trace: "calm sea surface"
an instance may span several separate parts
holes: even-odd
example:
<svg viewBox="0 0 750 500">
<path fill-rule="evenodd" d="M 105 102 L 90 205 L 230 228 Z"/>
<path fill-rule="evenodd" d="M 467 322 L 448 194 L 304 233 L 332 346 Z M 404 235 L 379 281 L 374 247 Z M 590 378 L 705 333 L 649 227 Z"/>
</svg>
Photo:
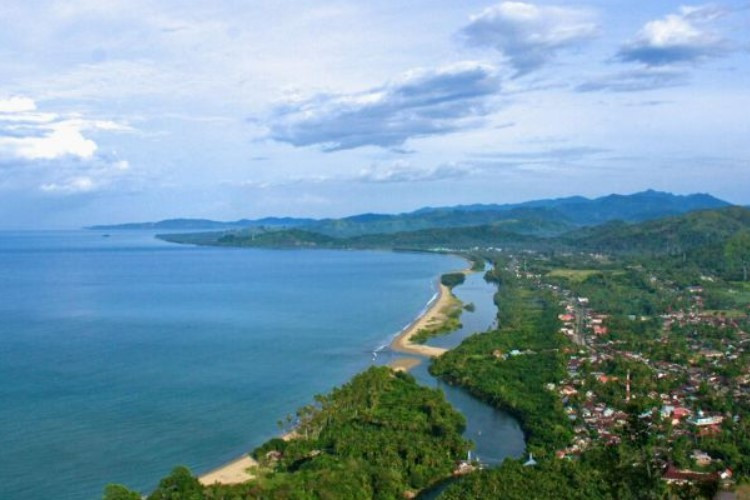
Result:
<svg viewBox="0 0 750 500">
<path fill-rule="evenodd" d="M 98 499 L 107 482 L 120 482 L 146 492 L 176 464 L 185 464 L 198 474 L 234 458 L 278 433 L 277 420 L 371 364 L 373 351 L 384 344 L 419 312 L 434 293 L 436 276 L 465 265 L 455 257 L 403 253 L 326 251 L 277 251 L 179 246 L 156 241 L 151 233 L 118 232 L 109 237 L 90 231 L 66 232 L 0 232 L 0 499 Z M 479 406 L 476 418 L 502 419 L 519 440 L 516 423 L 501 414 Z"/>
</svg>

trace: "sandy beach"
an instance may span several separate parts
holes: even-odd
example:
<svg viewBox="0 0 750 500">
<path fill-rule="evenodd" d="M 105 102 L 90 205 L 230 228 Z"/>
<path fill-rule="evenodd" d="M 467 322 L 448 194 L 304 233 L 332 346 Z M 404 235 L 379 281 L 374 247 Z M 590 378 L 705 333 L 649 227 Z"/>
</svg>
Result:
<svg viewBox="0 0 750 500">
<path fill-rule="evenodd" d="M 199 481 L 204 485 L 210 485 L 218 483 L 227 485 L 243 483 L 255 477 L 251 470 L 258 466 L 258 462 L 247 454 L 220 467 L 200 476 Z M 295 431 L 290 431 L 280 437 L 284 440 L 288 441 L 299 437 Z"/>
<path fill-rule="evenodd" d="M 225 465 L 207 473 L 199 477 L 199 481 L 204 485 L 221 484 L 237 484 L 246 482 L 254 477 L 248 470 L 255 467 L 259 464 L 247 454 Z"/>
<path fill-rule="evenodd" d="M 418 331 L 430 325 L 444 321 L 443 310 L 449 306 L 456 300 L 451 291 L 448 287 L 440 283 L 438 295 L 437 299 L 433 301 L 428 310 L 400 333 L 391 344 L 391 349 L 398 352 L 423 356 L 436 357 L 445 353 L 447 349 L 414 343 L 410 340 Z"/>
<path fill-rule="evenodd" d="M 398 358 L 390 362 L 388 366 L 395 371 L 400 371 L 407 372 L 416 366 L 420 364 L 422 360 L 418 358 Z"/>
</svg>

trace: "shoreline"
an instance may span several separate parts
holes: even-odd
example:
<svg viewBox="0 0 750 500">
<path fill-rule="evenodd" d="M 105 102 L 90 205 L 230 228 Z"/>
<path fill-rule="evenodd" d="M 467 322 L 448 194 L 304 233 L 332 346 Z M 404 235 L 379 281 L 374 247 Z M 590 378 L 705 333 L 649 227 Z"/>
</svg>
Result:
<svg viewBox="0 0 750 500">
<path fill-rule="evenodd" d="M 432 298 L 428 303 L 424 312 L 397 334 L 389 345 L 393 351 L 411 355 L 419 356 L 419 358 L 409 357 L 400 357 L 387 364 L 392 370 L 407 372 L 421 363 L 423 357 L 436 357 L 445 353 L 449 349 L 412 343 L 410 339 L 420 330 L 433 321 L 441 319 L 443 309 L 456 299 L 450 288 L 439 282 L 437 296 Z M 216 483 L 228 485 L 240 484 L 255 478 L 251 470 L 258 467 L 258 462 L 250 456 L 249 452 L 240 457 L 225 464 L 200 475 L 198 479 L 205 487 Z M 295 432 L 291 431 L 280 437 L 286 441 L 295 438 Z M 471 267 L 457 272 L 461 272 L 467 275 L 472 273 Z"/>
<path fill-rule="evenodd" d="M 442 311 L 457 299 L 450 288 L 438 281 L 438 295 L 429 302 L 425 311 L 397 335 L 390 344 L 390 348 L 395 352 L 426 357 L 439 357 L 449 349 L 421 344 L 414 343 L 410 340 L 418 332 L 433 322 L 442 320 Z M 405 358 L 397 358 L 388 365 L 395 369 L 404 369 Z M 474 273 L 470 267 L 458 272 L 468 275 Z M 407 362 L 408 367 L 404 370 L 408 371 L 419 363 Z"/>
<path fill-rule="evenodd" d="M 418 317 L 398 334 L 391 343 L 390 347 L 393 351 L 402 353 L 422 356 L 427 357 L 438 357 L 447 352 L 448 349 L 413 343 L 411 339 L 416 333 L 432 322 L 439 319 L 442 314 L 442 309 L 450 305 L 453 298 L 453 294 L 449 288 L 440 282 L 437 297 L 432 300 L 423 314 Z"/>
<path fill-rule="evenodd" d="M 241 456 L 227 463 L 198 476 L 199 482 L 206 487 L 215 484 L 229 485 L 244 483 L 256 477 L 252 470 L 258 467 L 259 463 L 247 452 Z M 280 436 L 281 439 L 288 441 L 297 437 L 296 431 L 292 430 Z"/>
<path fill-rule="evenodd" d="M 247 453 L 241 457 L 199 476 L 198 479 L 202 485 L 209 486 L 217 483 L 225 485 L 238 484 L 243 483 L 256 477 L 248 470 L 258 466 L 258 462 Z"/>
</svg>

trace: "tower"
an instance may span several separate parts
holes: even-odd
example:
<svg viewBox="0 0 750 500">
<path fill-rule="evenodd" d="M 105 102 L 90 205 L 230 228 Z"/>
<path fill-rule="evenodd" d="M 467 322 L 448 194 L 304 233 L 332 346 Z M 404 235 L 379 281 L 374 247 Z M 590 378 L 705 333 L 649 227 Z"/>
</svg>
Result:
<svg viewBox="0 0 750 500">
<path fill-rule="evenodd" d="M 625 399 L 626 403 L 631 401 L 631 377 L 630 370 L 627 371 L 626 386 L 626 397 Z"/>
</svg>

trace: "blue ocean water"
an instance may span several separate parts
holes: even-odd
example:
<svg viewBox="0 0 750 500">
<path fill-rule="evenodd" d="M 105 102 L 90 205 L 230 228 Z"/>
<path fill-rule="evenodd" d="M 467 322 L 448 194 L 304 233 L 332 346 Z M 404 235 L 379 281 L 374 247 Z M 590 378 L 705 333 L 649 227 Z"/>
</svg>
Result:
<svg viewBox="0 0 750 500">
<path fill-rule="evenodd" d="M 405 253 L 326 251 L 277 251 L 195 247 L 166 244 L 143 232 L 112 233 L 111 238 L 90 230 L 65 232 L 0 232 L 0 499 L 98 499 L 105 484 L 117 481 L 146 492 L 176 464 L 185 464 L 198 474 L 232 459 L 278 433 L 277 420 L 370 365 L 374 350 L 414 318 L 433 294 L 436 276 L 465 265 L 455 257 Z"/>
</svg>

